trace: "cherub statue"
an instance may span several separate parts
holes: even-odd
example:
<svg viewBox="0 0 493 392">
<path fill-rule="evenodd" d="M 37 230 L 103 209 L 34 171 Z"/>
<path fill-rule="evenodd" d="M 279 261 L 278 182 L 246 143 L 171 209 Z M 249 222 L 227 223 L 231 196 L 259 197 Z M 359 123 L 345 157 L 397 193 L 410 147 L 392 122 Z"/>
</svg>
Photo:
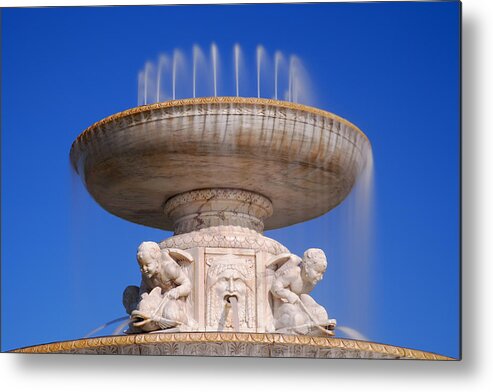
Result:
<svg viewBox="0 0 493 392">
<path fill-rule="evenodd" d="M 332 329 L 335 329 L 336 320 L 328 318 L 327 311 L 308 294 L 322 278 L 327 266 L 327 262 L 324 252 L 319 249 L 312 248 L 304 252 L 303 260 L 296 255 L 288 253 L 278 255 L 269 262 L 267 267 L 271 274 L 271 279 L 270 291 L 272 295 L 273 319 L 273 330 L 278 333 L 291 333 L 303 335 L 333 335 Z"/>
<path fill-rule="evenodd" d="M 127 333 L 148 332 L 165 329 L 169 331 L 190 329 L 196 323 L 190 315 L 191 308 L 188 298 L 191 292 L 191 282 L 185 270 L 189 264 L 193 262 L 193 257 L 187 252 L 177 249 L 161 249 L 156 242 L 144 242 L 138 247 L 137 258 L 142 274 L 142 281 L 140 287 L 134 286 L 128 286 L 125 290 L 123 296 L 123 303 L 127 312 L 131 317 L 131 324 Z"/>
</svg>

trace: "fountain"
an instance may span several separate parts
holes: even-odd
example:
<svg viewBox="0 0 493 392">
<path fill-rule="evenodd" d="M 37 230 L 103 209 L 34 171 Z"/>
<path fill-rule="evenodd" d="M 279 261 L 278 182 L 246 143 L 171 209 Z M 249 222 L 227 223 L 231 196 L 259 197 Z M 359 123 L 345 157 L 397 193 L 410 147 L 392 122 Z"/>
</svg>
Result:
<svg viewBox="0 0 493 392">
<path fill-rule="evenodd" d="M 214 355 L 314 357 L 446 359 L 439 355 L 381 344 L 333 337 L 337 321 L 309 294 L 327 269 L 327 260 L 322 249 L 310 248 L 300 257 L 290 252 L 283 244 L 263 235 L 264 230 L 285 227 L 316 218 L 330 211 L 344 200 L 371 158 L 371 145 L 365 134 L 350 122 L 332 113 L 298 103 L 301 81 L 298 77 L 299 60 L 291 55 L 287 72 L 287 101 L 261 97 L 261 69 L 267 51 L 258 45 L 256 58 L 257 98 L 239 97 L 240 47 L 235 45 L 233 53 L 236 96 L 218 96 L 218 48 L 214 43 L 210 50 L 213 97 L 196 97 L 197 70 L 202 51 L 196 45 L 193 50 L 193 98 L 159 101 L 161 96 L 177 97 L 176 80 L 183 58 L 177 50 L 172 57 L 161 57 L 157 66 L 148 62 L 139 76 L 139 101 L 145 104 L 103 119 L 86 129 L 74 142 L 70 153 L 71 163 L 95 201 L 109 212 L 131 222 L 174 232 L 173 236 L 158 242 L 143 242 L 136 253 L 142 274 L 140 286 L 127 286 L 122 301 L 129 316 L 119 329 L 129 323 L 124 335 L 84 339 L 19 349 L 25 352 L 106 353 L 157 355 Z M 277 51 L 274 57 L 274 98 L 278 96 L 281 53 Z M 171 66 L 172 79 L 164 83 L 163 72 Z M 172 91 L 163 94 L 161 83 Z M 152 103 L 153 91 L 158 102 Z"/>
</svg>

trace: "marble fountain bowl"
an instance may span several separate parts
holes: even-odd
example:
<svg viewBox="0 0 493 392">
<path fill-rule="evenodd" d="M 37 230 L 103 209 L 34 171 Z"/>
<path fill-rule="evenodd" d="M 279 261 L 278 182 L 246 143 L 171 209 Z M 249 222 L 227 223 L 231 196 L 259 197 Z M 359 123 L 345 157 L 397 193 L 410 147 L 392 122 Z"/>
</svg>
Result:
<svg viewBox="0 0 493 392">
<path fill-rule="evenodd" d="M 337 115 L 315 108 L 289 102 L 267 99 L 232 97 L 212 97 L 177 100 L 136 107 L 108 117 L 87 128 L 73 143 L 70 154 L 71 162 L 93 198 L 110 213 L 135 223 L 173 231 L 175 218 L 165 213 L 164 206 L 171 197 L 195 190 L 228 188 L 248 191 L 270 200 L 273 210 L 265 214 L 264 229 L 273 229 L 291 225 L 320 216 L 341 203 L 351 190 L 371 151 L 369 140 L 355 125 Z"/>
</svg>

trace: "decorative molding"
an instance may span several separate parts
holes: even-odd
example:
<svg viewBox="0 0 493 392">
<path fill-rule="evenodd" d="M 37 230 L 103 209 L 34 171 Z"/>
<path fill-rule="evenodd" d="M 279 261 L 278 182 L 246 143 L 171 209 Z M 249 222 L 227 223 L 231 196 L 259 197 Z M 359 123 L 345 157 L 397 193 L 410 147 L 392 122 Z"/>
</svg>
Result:
<svg viewBox="0 0 493 392">
<path fill-rule="evenodd" d="M 225 225 L 245 227 L 260 232 L 264 229 L 263 219 L 270 217 L 273 212 L 272 202 L 267 198 L 257 193 L 240 189 L 220 188 L 212 188 L 208 189 L 200 189 L 182 193 L 172 197 L 164 203 L 163 209 L 166 216 L 173 221 L 175 234 L 181 234 L 197 230 L 206 227 Z"/>
<path fill-rule="evenodd" d="M 287 248 L 278 242 L 270 238 L 266 237 L 251 229 L 237 226 L 215 226 L 188 233 L 176 235 L 164 240 L 159 244 L 162 249 L 169 248 L 177 248 L 185 250 L 196 247 L 231 248 L 245 248 L 254 250 L 255 252 L 264 251 L 274 255 L 290 252 Z"/>
<path fill-rule="evenodd" d="M 164 205 L 165 213 L 171 214 L 178 206 L 199 200 L 229 200 L 241 202 L 246 202 L 249 204 L 257 206 L 264 210 L 264 216 L 270 216 L 273 210 L 271 201 L 267 198 L 257 193 L 240 189 L 218 188 L 210 188 L 208 189 L 201 189 L 183 193 L 170 198 Z"/>
<path fill-rule="evenodd" d="M 452 358 L 433 353 L 377 343 L 364 341 L 336 338 L 254 333 L 185 332 L 183 333 L 157 333 L 121 336 L 111 336 L 58 342 L 22 348 L 9 351 L 17 353 L 55 353 L 110 354 L 157 355 L 181 355 L 232 356 L 287 357 L 338 358 L 372 358 L 434 360 L 454 360 Z"/>
</svg>

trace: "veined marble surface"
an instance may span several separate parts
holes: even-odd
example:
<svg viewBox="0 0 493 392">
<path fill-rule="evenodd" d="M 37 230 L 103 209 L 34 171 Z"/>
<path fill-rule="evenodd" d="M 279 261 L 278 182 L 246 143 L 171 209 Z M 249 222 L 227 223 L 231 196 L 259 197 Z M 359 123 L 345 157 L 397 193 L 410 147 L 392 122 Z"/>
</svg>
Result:
<svg viewBox="0 0 493 392">
<path fill-rule="evenodd" d="M 262 196 L 272 203 L 273 213 L 264 219 L 265 229 L 279 228 L 308 220 L 324 214 L 339 204 L 348 194 L 371 153 L 371 146 L 366 136 L 353 124 L 331 113 L 306 106 L 281 101 L 252 98 L 218 97 L 171 101 L 134 108 L 107 118 L 95 124 L 82 133 L 73 144 L 70 155 L 73 166 L 81 176 L 89 192 L 100 205 L 111 213 L 133 222 L 167 230 L 174 230 L 173 218 L 163 212 L 163 207 L 171 198 L 189 191 L 216 188 L 226 188 L 250 191 Z"/>
</svg>

